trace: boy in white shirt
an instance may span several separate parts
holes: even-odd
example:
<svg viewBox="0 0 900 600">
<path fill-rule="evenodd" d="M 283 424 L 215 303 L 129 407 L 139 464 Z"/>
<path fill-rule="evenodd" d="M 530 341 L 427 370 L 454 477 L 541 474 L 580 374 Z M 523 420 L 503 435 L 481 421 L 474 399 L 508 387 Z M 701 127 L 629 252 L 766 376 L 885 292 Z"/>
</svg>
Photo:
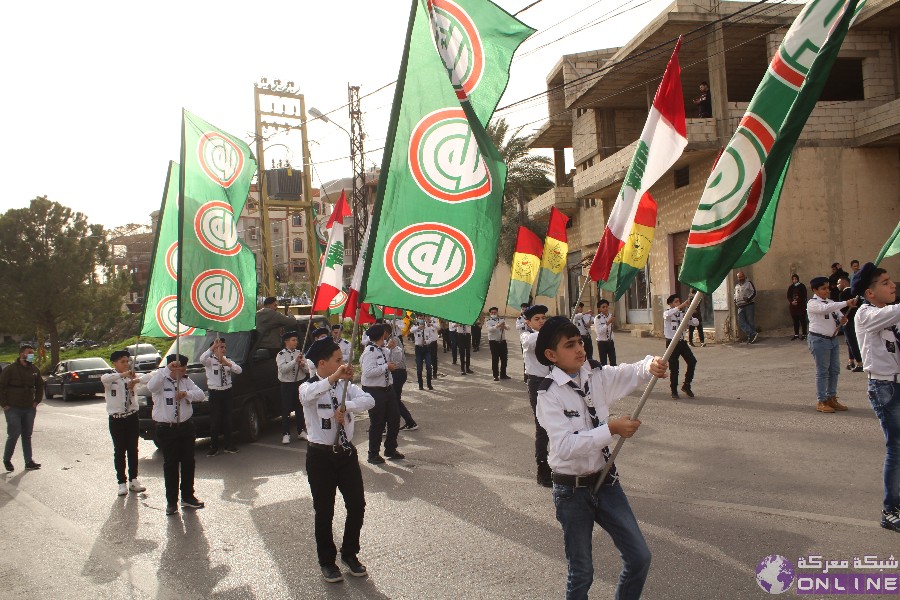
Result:
<svg viewBox="0 0 900 600">
<path fill-rule="evenodd" d="M 224 451 L 228 453 L 238 453 L 238 448 L 232 444 L 231 438 L 232 430 L 232 408 L 231 404 L 232 374 L 238 375 L 243 372 L 241 366 L 233 362 L 225 355 L 226 347 L 226 342 L 224 338 L 216 338 L 211 343 L 210 348 L 200 356 L 199 361 L 205 367 L 210 406 L 210 418 L 211 442 L 206 456 L 216 456 L 219 451 L 218 439 L 221 432 L 224 437 Z"/>
<path fill-rule="evenodd" d="M 132 369 L 131 357 L 128 351 L 120 350 L 111 354 L 110 361 L 115 369 L 115 373 L 106 373 L 101 376 L 109 419 L 109 429 L 114 449 L 114 464 L 117 476 L 119 496 L 127 495 L 128 491 L 140 492 L 146 489 L 138 479 L 138 456 L 139 424 L 137 400 L 133 393 L 139 378 Z M 128 477 L 126 480 L 126 457 L 127 455 Z"/>
</svg>

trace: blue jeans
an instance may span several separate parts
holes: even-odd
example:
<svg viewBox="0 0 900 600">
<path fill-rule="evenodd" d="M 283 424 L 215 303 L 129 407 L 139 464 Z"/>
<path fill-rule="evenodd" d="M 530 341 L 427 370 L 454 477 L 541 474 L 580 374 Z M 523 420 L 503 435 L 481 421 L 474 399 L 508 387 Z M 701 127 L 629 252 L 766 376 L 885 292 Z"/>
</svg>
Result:
<svg viewBox="0 0 900 600">
<path fill-rule="evenodd" d="M 31 440 L 36 413 L 36 408 L 22 408 L 10 407 L 5 411 L 5 415 L 7 423 L 7 439 L 3 459 L 5 461 L 11 461 L 18 440 L 21 435 L 23 454 L 26 463 L 33 461 Z"/>
<path fill-rule="evenodd" d="M 836 338 L 826 338 L 811 334 L 807 338 L 809 349 L 814 358 L 816 369 L 816 386 L 817 400 L 823 402 L 836 394 L 838 379 L 840 372 L 840 346 Z"/>
<path fill-rule="evenodd" d="M 587 599 L 593 578 L 592 539 L 593 526 L 596 521 L 611 537 L 620 554 L 623 564 L 615 595 L 616 600 L 636 599 L 640 597 L 650 568 L 651 555 L 624 492 L 618 482 L 612 485 L 603 485 L 595 497 L 591 488 L 567 486 L 554 484 L 552 492 L 557 518 L 563 528 L 565 549 L 568 566 L 568 575 L 566 585 L 566 600 Z"/>
<path fill-rule="evenodd" d="M 756 335 L 755 322 L 755 304 L 750 304 L 737 309 L 737 320 L 739 328 L 742 330 L 749 339 Z"/>
<path fill-rule="evenodd" d="M 884 466 L 884 510 L 900 510 L 900 383 L 876 380 L 868 380 L 868 396 L 875 413 L 880 421 L 886 441 L 886 452 Z"/>
</svg>

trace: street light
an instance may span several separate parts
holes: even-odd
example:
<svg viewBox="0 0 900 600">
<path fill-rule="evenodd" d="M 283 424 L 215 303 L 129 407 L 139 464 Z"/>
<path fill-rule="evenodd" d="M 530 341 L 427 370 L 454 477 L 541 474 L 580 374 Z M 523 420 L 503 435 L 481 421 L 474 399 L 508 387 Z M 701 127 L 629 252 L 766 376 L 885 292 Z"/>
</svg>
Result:
<svg viewBox="0 0 900 600">
<path fill-rule="evenodd" d="M 321 120 L 327 123 L 331 123 L 339 128 L 345 132 L 349 136 L 353 137 L 345 128 L 330 119 L 323 113 L 314 107 L 310 107 L 308 111 L 310 115 L 317 119 Z"/>
</svg>

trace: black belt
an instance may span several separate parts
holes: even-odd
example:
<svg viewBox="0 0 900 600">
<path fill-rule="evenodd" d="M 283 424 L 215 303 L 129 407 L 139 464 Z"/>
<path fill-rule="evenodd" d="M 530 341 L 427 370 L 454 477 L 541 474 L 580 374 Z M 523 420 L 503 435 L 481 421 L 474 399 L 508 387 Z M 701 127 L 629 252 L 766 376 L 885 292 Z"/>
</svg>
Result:
<svg viewBox="0 0 900 600">
<path fill-rule="evenodd" d="M 124 413 L 119 413 L 109 414 L 110 418 L 117 419 L 123 419 L 137 414 L 138 410 L 134 410 Z"/>
<path fill-rule="evenodd" d="M 344 449 L 339 443 L 334 445 L 330 444 L 324 444 L 307 441 L 308 448 L 318 450 L 327 450 L 328 452 L 332 452 L 336 454 L 341 454 L 353 452 L 357 449 L 351 445 L 351 450 Z"/>
<path fill-rule="evenodd" d="M 577 476 L 552 472 L 552 483 L 559 485 L 570 486 L 578 488 L 581 487 L 591 487 L 595 486 L 601 473 L 599 472 L 584 476 Z"/>
<path fill-rule="evenodd" d="M 526 377 L 532 379 L 537 379 L 541 380 L 548 376 L 540 376 L 528 374 L 526 374 Z"/>
<path fill-rule="evenodd" d="M 837 336 L 837 331 L 834 335 L 828 336 L 826 335 L 813 332 L 809 331 L 809 335 L 818 337 L 826 339 L 833 339 Z"/>
<path fill-rule="evenodd" d="M 382 391 L 386 391 L 394 388 L 391 386 L 383 386 L 385 387 L 374 386 L 364 385 L 362 390 L 370 389 Z"/>
<path fill-rule="evenodd" d="M 190 424 L 190 419 L 176 423 L 168 422 L 156 422 L 156 427 L 165 427 L 176 428 L 180 426 Z"/>
</svg>

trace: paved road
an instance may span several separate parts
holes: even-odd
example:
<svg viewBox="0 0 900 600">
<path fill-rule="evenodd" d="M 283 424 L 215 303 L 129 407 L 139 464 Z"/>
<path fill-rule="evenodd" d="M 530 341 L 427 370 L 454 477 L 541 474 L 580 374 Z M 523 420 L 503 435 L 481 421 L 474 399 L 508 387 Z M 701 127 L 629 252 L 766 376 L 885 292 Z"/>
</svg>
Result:
<svg viewBox="0 0 900 600">
<path fill-rule="evenodd" d="M 15 460 L 20 469 L 0 479 L 0 598 L 406 598 L 561 598 L 566 561 L 549 491 L 534 484 L 532 421 L 522 381 L 492 382 L 487 347 L 472 355 L 476 376 L 451 375 L 436 382 L 436 392 L 419 392 L 411 383 L 404 398 L 422 428 L 400 435 L 408 461 L 377 467 L 362 463 L 368 503 L 360 556 L 372 575 L 334 585 L 320 580 L 312 538 L 312 506 L 303 466 L 305 451 L 301 444 L 280 445 L 280 427 L 269 425 L 259 443 L 242 446 L 240 454 L 205 457 L 205 441 L 198 442 L 197 492 L 208 508 L 165 518 L 161 458 L 152 443 L 141 441 L 141 477 L 149 489 L 143 494 L 117 498 L 104 408 L 100 398 L 69 403 L 48 400 L 39 410 L 34 442 L 41 471 L 22 473 L 20 453 Z M 878 527 L 884 438 L 865 398 L 863 374 L 841 373 L 840 397 L 852 410 L 840 415 L 815 413 L 812 362 L 804 343 L 763 338 L 758 345 L 722 345 L 698 348 L 697 399 L 672 401 L 664 384 L 655 389 L 642 416 L 644 426 L 618 459 L 624 484 L 654 556 L 645 599 L 765 598 L 755 582 L 755 565 L 765 555 L 822 555 L 829 559 L 851 559 L 859 554 L 900 555 L 900 536 Z M 594 538 L 596 575 L 592 598 L 611 598 L 620 561 L 608 537 L 599 529 Z M 662 340 L 619 337 L 619 359 L 630 360 L 663 350 Z M 622 414 L 634 406 L 636 398 L 627 398 L 618 405 Z M 355 442 L 364 446 L 365 426 L 360 426 Z M 519 373 L 519 360 L 513 356 L 511 374 Z M 339 532 L 344 509 L 338 507 Z"/>
</svg>

